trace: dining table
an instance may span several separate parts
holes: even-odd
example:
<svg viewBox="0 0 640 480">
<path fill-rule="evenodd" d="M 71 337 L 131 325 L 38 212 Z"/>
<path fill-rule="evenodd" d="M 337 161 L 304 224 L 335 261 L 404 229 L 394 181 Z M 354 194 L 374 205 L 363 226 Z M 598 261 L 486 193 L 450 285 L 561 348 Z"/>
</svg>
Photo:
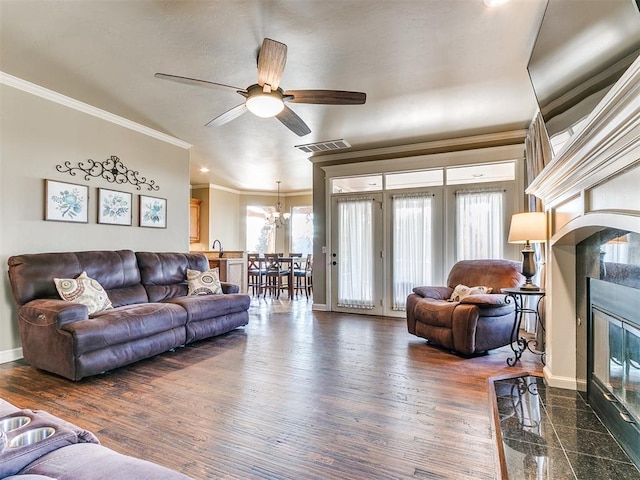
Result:
<svg viewBox="0 0 640 480">
<path fill-rule="evenodd" d="M 299 263 L 303 261 L 303 257 L 297 256 L 292 257 L 290 256 L 286 257 L 278 257 L 278 261 L 283 265 L 287 265 L 288 277 L 288 283 L 289 299 L 294 299 L 294 267 L 295 263 Z M 260 255 L 257 259 L 260 271 L 266 271 L 268 261 L 266 257 Z"/>
</svg>

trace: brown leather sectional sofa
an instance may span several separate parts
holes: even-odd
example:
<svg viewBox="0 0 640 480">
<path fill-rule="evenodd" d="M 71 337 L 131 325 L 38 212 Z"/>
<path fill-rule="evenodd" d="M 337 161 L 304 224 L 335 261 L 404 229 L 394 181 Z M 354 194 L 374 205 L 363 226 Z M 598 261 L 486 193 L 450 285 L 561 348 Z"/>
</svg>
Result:
<svg viewBox="0 0 640 480">
<path fill-rule="evenodd" d="M 240 287 L 222 282 L 223 295 L 187 296 L 186 269 L 204 271 L 209 269 L 208 261 L 203 254 L 136 252 L 129 250 L 114 251 L 92 251 L 69 253 L 47 253 L 18 255 L 8 258 L 9 275 L 17 310 L 24 359 L 32 366 L 74 380 L 97 374 L 132 363 L 198 340 L 225 333 L 248 323 L 249 296 L 237 293 Z M 75 278 L 84 271 L 103 286 L 114 308 L 89 315 L 86 306 L 60 299 L 53 278 Z"/>
<path fill-rule="evenodd" d="M 21 409 L 0 398 L 0 478 L 22 480 L 190 480 L 187 476 L 151 462 L 118 453 L 101 445 L 97 437 L 92 433 L 46 412 L 38 410 Z"/>
</svg>

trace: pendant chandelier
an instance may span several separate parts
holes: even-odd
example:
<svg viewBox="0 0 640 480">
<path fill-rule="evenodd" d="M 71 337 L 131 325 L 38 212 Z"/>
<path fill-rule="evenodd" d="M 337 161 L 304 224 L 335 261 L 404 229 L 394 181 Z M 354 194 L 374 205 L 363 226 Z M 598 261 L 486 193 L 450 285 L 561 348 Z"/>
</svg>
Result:
<svg viewBox="0 0 640 480">
<path fill-rule="evenodd" d="M 265 214 L 266 220 L 266 224 L 280 228 L 287 225 L 291 214 L 287 212 L 283 213 L 281 211 L 282 205 L 280 199 L 280 185 L 281 181 L 277 180 L 277 200 L 276 204 L 275 211 L 269 214 Z"/>
</svg>

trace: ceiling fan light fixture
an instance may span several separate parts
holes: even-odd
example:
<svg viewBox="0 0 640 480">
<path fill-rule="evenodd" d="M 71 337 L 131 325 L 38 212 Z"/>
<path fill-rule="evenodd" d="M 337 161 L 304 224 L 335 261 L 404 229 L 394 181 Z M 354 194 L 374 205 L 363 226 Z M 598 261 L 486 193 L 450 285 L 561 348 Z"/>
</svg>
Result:
<svg viewBox="0 0 640 480">
<path fill-rule="evenodd" d="M 284 103 L 278 91 L 267 93 L 261 92 L 250 94 L 246 101 L 246 106 L 250 112 L 257 116 L 264 118 L 274 117 L 284 110 Z"/>
<path fill-rule="evenodd" d="M 484 0 L 484 2 L 485 6 L 490 7 L 496 7 L 504 4 L 508 2 L 510 0 Z"/>
</svg>

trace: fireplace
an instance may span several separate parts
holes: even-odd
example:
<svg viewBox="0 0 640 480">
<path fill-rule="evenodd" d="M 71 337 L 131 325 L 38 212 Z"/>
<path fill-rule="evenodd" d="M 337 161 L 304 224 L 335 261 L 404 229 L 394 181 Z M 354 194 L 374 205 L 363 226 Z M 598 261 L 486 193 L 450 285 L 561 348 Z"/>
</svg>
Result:
<svg viewBox="0 0 640 480">
<path fill-rule="evenodd" d="M 547 241 L 545 298 L 546 364 L 543 371 L 548 386 L 575 390 L 587 390 L 592 404 L 604 420 L 611 419 L 609 429 L 625 444 L 625 431 L 638 426 L 624 420 L 639 421 L 637 407 L 626 403 L 638 385 L 630 374 L 637 374 L 635 349 L 640 311 L 640 305 L 632 303 L 640 291 L 640 204 L 638 200 L 638 186 L 640 182 L 640 58 L 637 58 L 585 121 L 585 126 L 550 160 L 525 190 L 540 200 L 548 216 L 549 237 Z M 622 285 L 632 289 L 633 295 L 611 292 L 599 293 L 600 286 L 607 283 Z M 630 454 L 636 463 L 639 456 L 637 448 L 640 437 L 636 429 L 633 441 L 624 445 L 627 450 L 635 445 L 636 450 Z M 623 253 L 627 260 L 615 257 L 614 248 Z M 619 406 L 624 406 L 624 410 L 610 410 Z M 603 338 L 593 338 L 600 333 Z M 597 361 L 592 354 L 599 354 Z"/>
<path fill-rule="evenodd" d="M 610 262 L 600 262 L 600 278 L 589 278 L 587 287 L 588 321 L 587 396 L 590 404 L 636 465 L 640 466 L 640 289 L 606 280 L 621 280 L 629 279 L 637 283 L 640 266 Z"/>
</svg>

